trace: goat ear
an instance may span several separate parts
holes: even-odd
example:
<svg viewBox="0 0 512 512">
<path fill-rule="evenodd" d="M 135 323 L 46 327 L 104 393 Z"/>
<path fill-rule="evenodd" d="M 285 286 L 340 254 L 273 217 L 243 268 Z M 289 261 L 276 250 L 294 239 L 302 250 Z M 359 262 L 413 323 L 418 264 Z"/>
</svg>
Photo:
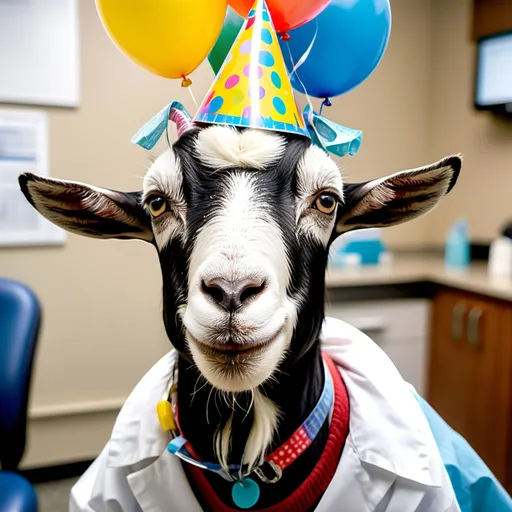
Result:
<svg viewBox="0 0 512 512">
<path fill-rule="evenodd" d="M 441 198 L 447 194 L 454 186 L 458 178 L 463 160 L 459 155 L 448 157 L 431 165 L 416 169 L 399 172 L 387 177 L 360 184 L 346 184 L 344 188 L 344 203 L 339 210 L 336 228 L 336 235 L 356 229 L 375 227 L 386 227 L 402 223 L 420 216 L 434 208 Z"/>
<path fill-rule="evenodd" d="M 149 215 L 140 204 L 141 192 L 124 193 L 92 186 L 76 182 L 57 180 L 39 176 L 29 173 L 25 173 L 19 176 L 20 188 L 27 199 L 39 213 L 58 226 L 73 233 L 98 238 L 138 239 L 153 242 L 153 235 Z"/>
</svg>

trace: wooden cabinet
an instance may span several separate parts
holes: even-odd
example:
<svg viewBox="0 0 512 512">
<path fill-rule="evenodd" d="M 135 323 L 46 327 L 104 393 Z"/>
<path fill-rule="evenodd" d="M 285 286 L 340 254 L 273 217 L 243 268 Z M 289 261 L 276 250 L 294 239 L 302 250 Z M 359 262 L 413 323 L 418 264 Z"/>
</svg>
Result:
<svg viewBox="0 0 512 512">
<path fill-rule="evenodd" d="M 474 0 L 473 11 L 471 37 L 475 41 L 482 37 L 496 34 L 502 32 L 512 30 L 512 2 L 509 0 Z"/>
<path fill-rule="evenodd" d="M 428 400 L 443 418 L 469 442 L 508 490 L 512 492 L 512 421 L 512 305 L 456 290 L 442 290 L 433 298 L 430 355 L 428 378 Z"/>
</svg>

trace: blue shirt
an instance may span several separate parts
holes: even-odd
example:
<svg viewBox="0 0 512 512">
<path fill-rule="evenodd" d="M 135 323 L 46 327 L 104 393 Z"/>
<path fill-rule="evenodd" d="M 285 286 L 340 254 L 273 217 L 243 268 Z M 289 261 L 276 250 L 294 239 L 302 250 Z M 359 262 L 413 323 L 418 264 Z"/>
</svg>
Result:
<svg viewBox="0 0 512 512">
<path fill-rule="evenodd" d="M 418 395 L 414 393 L 428 421 L 453 487 L 462 512 L 503 512 L 512 511 L 512 500 L 493 474 L 464 438 L 452 429 L 437 413 L 429 404 Z"/>
</svg>

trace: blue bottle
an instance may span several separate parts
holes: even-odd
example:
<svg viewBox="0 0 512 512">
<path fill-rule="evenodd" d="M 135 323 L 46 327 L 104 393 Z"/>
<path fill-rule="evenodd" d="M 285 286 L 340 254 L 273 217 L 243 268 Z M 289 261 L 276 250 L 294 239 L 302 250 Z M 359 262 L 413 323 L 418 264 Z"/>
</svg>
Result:
<svg viewBox="0 0 512 512">
<path fill-rule="evenodd" d="M 454 270 L 465 270 L 469 267 L 470 261 L 470 243 L 468 229 L 468 223 L 466 219 L 460 219 L 452 225 L 447 236 L 445 246 L 445 265 L 447 269 Z"/>
</svg>

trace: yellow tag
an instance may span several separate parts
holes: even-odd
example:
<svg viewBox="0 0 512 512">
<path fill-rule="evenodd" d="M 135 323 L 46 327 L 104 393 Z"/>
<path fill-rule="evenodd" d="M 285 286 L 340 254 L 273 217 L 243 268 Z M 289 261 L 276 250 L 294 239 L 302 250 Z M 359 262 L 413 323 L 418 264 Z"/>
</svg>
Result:
<svg viewBox="0 0 512 512">
<path fill-rule="evenodd" d="M 160 401 L 157 405 L 157 413 L 159 420 L 160 424 L 164 431 L 170 431 L 176 428 L 172 412 L 171 404 L 167 401 Z"/>
</svg>

